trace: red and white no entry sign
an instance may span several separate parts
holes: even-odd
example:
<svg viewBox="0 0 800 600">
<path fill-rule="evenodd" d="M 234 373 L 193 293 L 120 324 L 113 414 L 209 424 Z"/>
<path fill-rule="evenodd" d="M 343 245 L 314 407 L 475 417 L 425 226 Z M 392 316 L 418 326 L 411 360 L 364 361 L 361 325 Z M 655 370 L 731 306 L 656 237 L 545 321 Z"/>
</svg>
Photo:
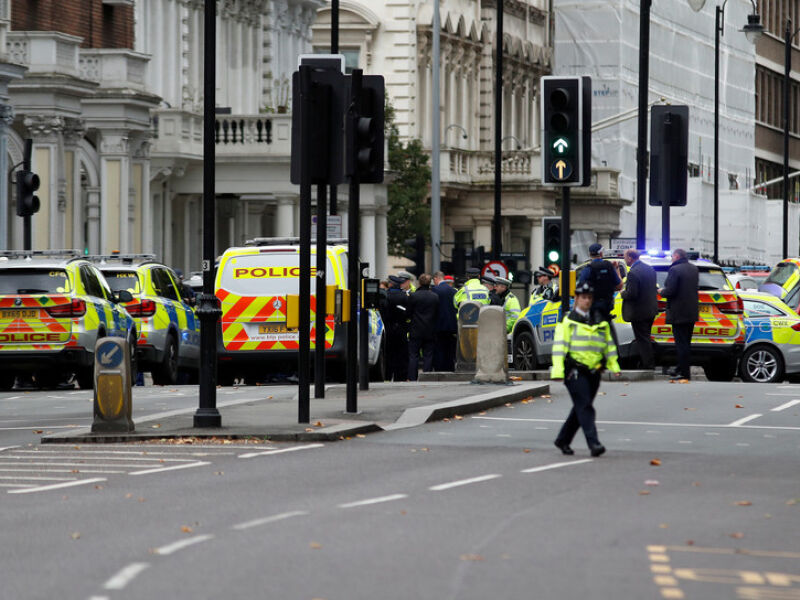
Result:
<svg viewBox="0 0 800 600">
<path fill-rule="evenodd" d="M 484 275 L 488 272 L 490 272 L 496 276 L 502 277 L 507 279 L 509 274 L 509 269 L 502 261 L 494 260 L 487 263 L 482 269 L 481 274 Z"/>
</svg>

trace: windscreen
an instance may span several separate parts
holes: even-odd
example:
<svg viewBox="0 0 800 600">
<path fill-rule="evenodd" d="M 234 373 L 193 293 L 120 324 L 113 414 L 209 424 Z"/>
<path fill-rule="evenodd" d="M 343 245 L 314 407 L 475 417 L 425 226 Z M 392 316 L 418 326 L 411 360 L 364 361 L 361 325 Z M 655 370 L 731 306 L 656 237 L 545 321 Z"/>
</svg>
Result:
<svg viewBox="0 0 800 600">
<path fill-rule="evenodd" d="M 103 270 L 102 272 L 112 290 L 116 292 L 126 290 L 135 295 L 141 292 L 138 275 L 135 271 L 130 271 L 116 270 L 118 271 Z"/>
<path fill-rule="evenodd" d="M 62 269 L 30 268 L 12 268 L 0 270 L 0 294 L 57 294 L 70 292 L 71 288 L 67 272 Z"/>
<path fill-rule="evenodd" d="M 299 253 L 291 251 L 285 252 L 271 252 L 233 257 L 225 263 L 220 286 L 230 292 L 240 296 L 280 296 L 299 293 Z M 336 278 L 330 258 L 328 258 L 325 277 L 327 286 L 336 284 Z M 313 253 L 311 270 L 312 284 L 311 293 L 315 294 L 316 257 Z"/>
<path fill-rule="evenodd" d="M 779 263 L 770 273 L 765 282 L 766 283 L 771 283 L 783 286 L 790 278 L 794 274 L 800 270 L 794 263 L 786 262 L 784 263 Z"/>
<path fill-rule="evenodd" d="M 698 267 L 699 274 L 698 285 L 698 290 L 732 290 L 733 288 L 722 270 L 718 268 Z M 669 265 L 655 266 L 658 286 L 663 286 L 666 281 Z"/>
</svg>

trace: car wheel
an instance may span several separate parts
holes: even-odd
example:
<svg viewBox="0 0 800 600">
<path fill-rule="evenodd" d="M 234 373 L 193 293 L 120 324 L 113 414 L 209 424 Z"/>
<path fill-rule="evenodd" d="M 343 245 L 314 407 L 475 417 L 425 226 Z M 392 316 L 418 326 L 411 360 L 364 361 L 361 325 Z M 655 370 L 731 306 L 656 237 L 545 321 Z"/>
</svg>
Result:
<svg viewBox="0 0 800 600">
<path fill-rule="evenodd" d="M 535 344 L 531 333 L 527 331 L 523 331 L 514 339 L 513 348 L 513 361 L 515 369 L 521 371 L 530 371 L 535 369 L 537 365 Z"/>
<path fill-rule="evenodd" d="M 781 382 L 784 374 L 784 366 L 783 359 L 779 351 L 771 346 L 761 345 L 747 349 L 740 360 L 740 375 L 743 380 L 748 382 L 767 383 Z"/>
<path fill-rule="evenodd" d="M 154 385 L 176 385 L 178 374 L 178 348 L 174 337 L 169 334 L 167 341 L 162 362 L 152 371 L 153 381 Z"/>
<path fill-rule="evenodd" d="M 736 365 L 735 361 L 723 360 L 718 360 L 703 367 L 705 375 L 709 381 L 718 382 L 727 382 L 732 381 L 736 373 Z"/>
</svg>

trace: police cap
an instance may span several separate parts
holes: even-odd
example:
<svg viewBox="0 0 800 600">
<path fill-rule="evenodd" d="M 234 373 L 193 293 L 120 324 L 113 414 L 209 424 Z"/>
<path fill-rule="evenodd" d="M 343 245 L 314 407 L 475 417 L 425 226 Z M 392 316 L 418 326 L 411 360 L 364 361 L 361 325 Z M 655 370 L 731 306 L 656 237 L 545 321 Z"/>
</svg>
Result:
<svg viewBox="0 0 800 600">
<path fill-rule="evenodd" d="M 507 287 L 511 287 L 512 283 L 509 279 L 497 276 L 495 279 L 496 284 L 504 285 Z"/>
<path fill-rule="evenodd" d="M 496 276 L 488 272 L 487 273 L 481 276 L 481 281 L 487 282 L 491 284 L 496 284 L 497 280 Z"/>
<path fill-rule="evenodd" d="M 413 277 L 409 272 L 405 271 L 399 271 L 397 274 L 398 277 L 404 280 L 411 280 Z"/>
<path fill-rule="evenodd" d="M 475 277 L 479 275 L 480 275 L 480 269 L 474 267 L 470 267 L 466 269 L 466 275 L 470 277 Z"/>
<path fill-rule="evenodd" d="M 398 276 L 392 275 L 391 274 L 388 278 L 391 282 L 396 284 L 398 285 L 402 284 L 406 280 Z"/>
<path fill-rule="evenodd" d="M 555 277 L 555 273 L 551 269 L 541 266 L 534 272 L 534 276 L 546 276 L 552 279 Z"/>
<path fill-rule="evenodd" d="M 588 294 L 594 294 L 594 289 L 592 285 L 587 282 L 584 282 L 576 287 L 575 291 L 575 295 Z"/>
<path fill-rule="evenodd" d="M 590 255 L 593 256 L 597 256 L 601 255 L 603 251 L 603 247 L 602 245 L 598 243 L 594 243 L 589 246 L 588 250 Z"/>
</svg>

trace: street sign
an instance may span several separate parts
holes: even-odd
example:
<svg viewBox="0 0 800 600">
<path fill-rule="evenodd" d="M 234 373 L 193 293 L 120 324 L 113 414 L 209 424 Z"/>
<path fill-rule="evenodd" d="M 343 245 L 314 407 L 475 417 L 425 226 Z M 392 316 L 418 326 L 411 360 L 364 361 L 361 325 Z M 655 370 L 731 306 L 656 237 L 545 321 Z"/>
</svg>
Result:
<svg viewBox="0 0 800 600">
<path fill-rule="evenodd" d="M 629 249 L 636 249 L 636 237 L 625 237 L 623 238 L 612 238 L 610 241 L 610 251 L 620 252 Z"/>
<path fill-rule="evenodd" d="M 106 344 L 98 352 L 98 359 L 101 366 L 106 369 L 115 368 L 121 364 L 123 359 L 124 353 L 118 345 L 112 344 Z"/>
<path fill-rule="evenodd" d="M 506 264 L 501 261 L 493 261 L 488 262 L 483 268 L 481 272 L 482 275 L 486 275 L 488 271 L 497 276 L 508 279 L 509 270 Z"/>
<path fill-rule="evenodd" d="M 327 238 L 329 239 L 342 238 L 342 215 L 327 215 Z M 311 237 L 316 239 L 317 233 L 317 215 L 312 215 L 311 232 Z"/>
</svg>

